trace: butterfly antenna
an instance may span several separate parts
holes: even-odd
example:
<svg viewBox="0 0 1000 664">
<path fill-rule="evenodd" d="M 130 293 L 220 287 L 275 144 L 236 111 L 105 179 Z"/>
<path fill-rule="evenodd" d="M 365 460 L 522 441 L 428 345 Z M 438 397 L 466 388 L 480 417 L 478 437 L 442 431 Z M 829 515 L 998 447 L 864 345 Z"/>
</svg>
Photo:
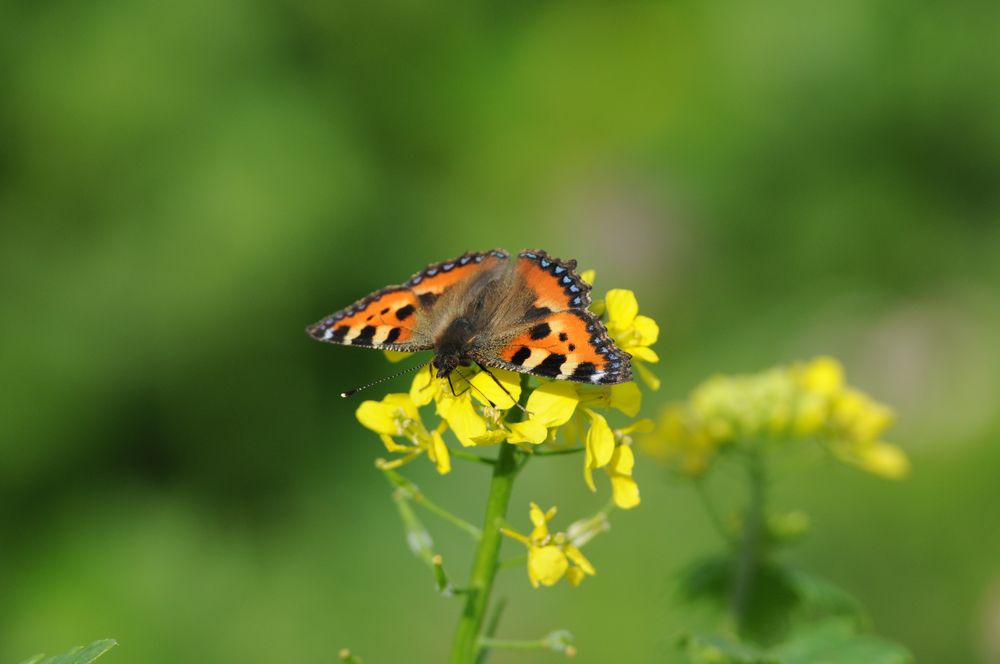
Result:
<svg viewBox="0 0 1000 664">
<path fill-rule="evenodd" d="M 459 375 L 466 382 L 469 387 L 467 389 L 471 388 L 476 390 L 489 404 L 491 408 L 496 408 L 496 404 L 480 389 L 471 382 L 468 377 L 463 374 L 456 368 L 455 370 Z M 454 395 L 454 389 L 452 386 L 452 391 Z"/>
<path fill-rule="evenodd" d="M 424 364 L 419 364 L 396 373 L 379 379 L 367 384 L 341 393 L 340 395 L 343 399 L 349 397 L 359 392 L 387 381 L 416 371 L 424 367 Z"/>
<path fill-rule="evenodd" d="M 524 406 L 520 404 L 518 400 L 514 399 L 513 395 L 509 391 L 489 369 L 490 368 L 477 363 L 481 370 L 489 375 L 493 380 L 507 395 L 511 399 L 515 406 L 527 415 L 531 415 Z"/>
</svg>

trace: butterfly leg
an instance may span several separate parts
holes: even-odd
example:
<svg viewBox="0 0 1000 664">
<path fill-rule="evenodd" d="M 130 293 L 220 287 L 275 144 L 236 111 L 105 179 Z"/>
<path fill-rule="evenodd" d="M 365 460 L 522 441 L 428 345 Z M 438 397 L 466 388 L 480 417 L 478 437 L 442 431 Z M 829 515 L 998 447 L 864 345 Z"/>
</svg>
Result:
<svg viewBox="0 0 1000 664">
<path fill-rule="evenodd" d="M 467 386 L 462 392 L 455 394 L 454 388 L 451 382 L 450 373 L 448 376 L 448 382 L 451 387 L 453 395 L 457 397 L 473 388 L 480 393 L 490 406 L 492 408 L 496 408 L 496 404 L 485 395 L 482 391 L 472 384 L 468 377 L 463 374 L 456 369 L 460 376 L 466 382 Z"/>
<path fill-rule="evenodd" d="M 464 376 L 460 375 L 465 381 L 466 379 L 467 387 L 460 392 L 456 393 L 456 392 L 451 379 L 451 375 L 450 372 L 447 376 L 447 380 L 452 393 L 453 397 L 458 397 L 464 394 L 471 388 L 471 383 Z"/>
<path fill-rule="evenodd" d="M 530 414 L 513 396 L 509 391 L 489 369 L 489 368 L 477 362 L 477 366 L 484 372 L 488 374 L 493 380 L 504 392 L 519 409 L 526 414 Z"/>
<path fill-rule="evenodd" d="M 433 362 L 428 362 L 427 366 L 429 374 L 428 384 L 421 389 L 426 390 L 432 387 L 434 383 L 434 371 Z"/>
</svg>

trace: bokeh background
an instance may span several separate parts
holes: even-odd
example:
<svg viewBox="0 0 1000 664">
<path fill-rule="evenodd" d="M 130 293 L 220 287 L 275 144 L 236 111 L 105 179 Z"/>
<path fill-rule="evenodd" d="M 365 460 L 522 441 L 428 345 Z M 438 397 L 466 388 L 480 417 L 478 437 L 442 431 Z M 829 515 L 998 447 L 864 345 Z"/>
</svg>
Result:
<svg viewBox="0 0 1000 664">
<path fill-rule="evenodd" d="M 113 636 L 122 643 L 107 662 L 330 662 L 347 645 L 371 662 L 442 662 L 460 606 L 434 594 L 427 570 L 407 550 L 387 486 L 371 464 L 383 450 L 337 393 L 389 372 L 380 353 L 317 344 L 303 326 L 427 265 L 471 249 L 540 247 L 598 270 L 597 288 L 629 287 L 660 324 L 663 388 L 643 408 L 649 415 L 714 371 L 748 371 L 825 352 L 843 359 L 851 381 L 897 408 L 900 421 L 890 437 L 913 457 L 913 477 L 894 484 L 829 464 L 796 463 L 775 488 L 780 505 L 809 510 L 815 531 L 789 558 L 860 596 L 879 633 L 907 644 L 922 662 L 1000 662 L 1000 354 L 1000 56 L 1000 5 L 990 2 L 914 3 L 907 0 L 648 2 L 320 2 L 59 0 L 3 3 L 0 37 L 0 662 Z M 670 596 L 677 569 L 718 545 L 690 489 L 641 458 L 642 507 L 614 515 L 613 531 L 587 547 L 600 574 L 582 587 L 532 592 L 520 570 L 501 580 L 511 604 L 500 634 L 525 638 L 567 626 L 577 635 L 580 662 L 674 662 L 670 644 L 683 619 Z M 559 504 L 566 521 L 599 508 L 607 496 L 586 493 L 576 461 L 533 465 L 515 491 L 512 520 L 524 527 L 528 500 Z M 464 466 L 440 479 L 421 462 L 410 473 L 429 494 L 478 521 L 485 496 L 485 471 Z M 453 573 L 463 578 L 469 558 L 465 541 L 428 517 Z M 552 662 L 558 655 L 534 654 L 495 661 Z"/>
</svg>

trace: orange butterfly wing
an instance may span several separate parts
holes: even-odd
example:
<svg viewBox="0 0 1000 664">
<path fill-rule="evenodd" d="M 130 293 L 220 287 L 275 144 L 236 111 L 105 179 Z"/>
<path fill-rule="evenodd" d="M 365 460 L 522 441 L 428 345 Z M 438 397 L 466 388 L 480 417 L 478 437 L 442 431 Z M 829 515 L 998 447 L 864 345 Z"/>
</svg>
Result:
<svg viewBox="0 0 1000 664">
<path fill-rule="evenodd" d="M 576 261 L 560 261 L 539 250 L 520 252 L 515 268 L 523 285 L 534 293 L 533 305 L 524 316 L 524 329 L 500 350 L 497 358 L 492 363 L 503 368 L 555 379 L 604 384 L 627 382 L 632 378 L 629 354 L 617 348 L 598 318 L 586 308 L 590 303 L 590 287 L 575 273 Z"/>
<path fill-rule="evenodd" d="M 391 286 L 376 292 L 308 327 L 306 332 L 320 341 L 408 352 L 431 349 L 434 345 L 428 331 L 421 328 L 422 315 L 431 311 L 436 300 L 450 287 L 508 258 L 508 254 L 499 249 L 486 252 L 470 252 L 454 259 L 433 264 L 415 274 L 403 285 Z"/>
</svg>

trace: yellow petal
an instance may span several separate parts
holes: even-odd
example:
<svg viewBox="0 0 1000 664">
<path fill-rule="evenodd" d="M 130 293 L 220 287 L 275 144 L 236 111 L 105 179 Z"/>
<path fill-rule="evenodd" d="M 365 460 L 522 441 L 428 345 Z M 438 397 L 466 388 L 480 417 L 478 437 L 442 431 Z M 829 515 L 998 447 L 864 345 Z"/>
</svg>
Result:
<svg viewBox="0 0 1000 664">
<path fill-rule="evenodd" d="M 624 476 L 611 476 L 612 493 L 612 497 L 616 506 L 622 509 L 630 509 L 636 506 L 640 503 L 639 490 L 636 482 L 633 478 Z"/>
<path fill-rule="evenodd" d="M 634 468 L 634 455 L 630 447 L 626 445 L 620 445 L 616 449 L 607 469 L 611 479 L 612 489 L 612 497 L 615 505 L 623 509 L 629 509 L 638 505 L 640 501 L 638 485 L 631 476 Z"/>
<path fill-rule="evenodd" d="M 408 393 L 391 393 L 383 397 L 382 403 L 387 407 L 391 408 L 398 415 L 415 420 L 420 420 L 419 413 L 417 406 L 413 402 Z"/>
<path fill-rule="evenodd" d="M 651 318 L 644 315 L 637 315 L 633 323 L 633 329 L 638 339 L 637 344 L 643 346 L 649 346 L 657 342 L 659 334 L 659 325 Z"/>
<path fill-rule="evenodd" d="M 558 582 L 566 572 L 569 565 L 566 556 L 558 546 L 551 545 L 540 547 L 530 547 L 528 555 L 528 565 L 529 577 L 534 585 L 540 584 L 547 586 L 551 586 Z"/>
<path fill-rule="evenodd" d="M 615 450 L 615 440 L 613 432 L 604 417 L 592 410 L 588 409 L 586 411 L 592 422 L 586 437 L 586 445 L 591 461 L 588 466 L 592 468 L 599 468 L 604 466 L 610 461 Z"/>
<path fill-rule="evenodd" d="M 661 383 L 660 379 L 641 363 L 634 363 L 633 367 L 641 378 L 653 391 L 659 390 Z"/>
<path fill-rule="evenodd" d="M 388 435 L 399 435 L 399 430 L 396 421 L 394 408 L 378 401 L 366 400 L 360 404 L 356 411 L 356 417 L 362 425 L 377 433 Z"/>
<path fill-rule="evenodd" d="M 389 350 L 384 350 L 383 353 L 386 358 L 392 363 L 396 363 L 409 356 L 409 353 L 397 351 Z"/>
<path fill-rule="evenodd" d="M 626 435 L 636 433 L 644 434 L 651 433 L 654 429 L 655 425 L 652 419 L 647 418 L 643 418 L 632 423 L 632 424 L 618 430 L 619 434 Z"/>
<path fill-rule="evenodd" d="M 634 454 L 628 445 L 619 445 L 615 450 L 609 463 L 608 472 L 630 476 L 633 471 L 635 459 Z"/>
<path fill-rule="evenodd" d="M 384 434 L 379 434 L 381 440 L 388 451 L 393 453 L 402 452 L 408 452 L 413 449 L 409 446 L 401 445 L 395 442 L 395 441 L 390 435 Z"/>
<path fill-rule="evenodd" d="M 905 453 L 899 448 L 893 445 L 881 442 L 866 446 L 858 454 L 861 467 L 874 474 L 890 479 L 899 479 L 906 476 L 910 469 L 910 463 Z"/>
<path fill-rule="evenodd" d="M 435 379 L 429 369 L 421 369 L 414 377 L 409 392 L 411 400 L 418 406 L 423 406 L 428 404 L 434 399 L 436 392 L 436 386 L 433 382 Z"/>
<path fill-rule="evenodd" d="M 485 434 L 471 437 L 475 445 L 480 446 L 494 445 L 506 441 L 510 438 L 510 434 L 506 431 L 499 429 L 495 430 L 488 430 Z"/>
<path fill-rule="evenodd" d="M 582 281 L 592 286 L 596 277 L 596 271 L 592 269 L 584 271 L 579 275 Z"/>
<path fill-rule="evenodd" d="M 573 587 L 578 587 L 586 575 L 582 569 L 578 567 L 570 567 L 566 573 L 566 578 Z"/>
<path fill-rule="evenodd" d="M 640 345 L 629 345 L 624 350 L 632 355 L 635 360 L 644 362 L 657 363 L 659 362 L 659 357 L 657 353 L 648 347 Z"/>
<path fill-rule="evenodd" d="M 797 401 L 791 428 L 792 434 L 796 436 L 811 436 L 819 433 L 826 423 L 828 408 L 828 399 L 820 394 L 810 393 L 803 393 Z"/>
<path fill-rule="evenodd" d="M 595 575 L 596 571 L 593 566 L 577 547 L 571 544 L 564 545 L 564 551 L 569 560 L 581 569 L 585 573 L 589 575 Z"/>
<path fill-rule="evenodd" d="M 446 474 L 451 471 L 450 457 L 448 449 L 440 433 L 436 431 L 431 433 L 431 444 L 429 447 L 429 455 L 434 463 L 439 474 Z"/>
<path fill-rule="evenodd" d="M 597 491 L 596 486 L 594 482 L 592 474 L 593 466 L 593 453 L 591 447 L 585 443 L 584 450 L 584 462 L 583 471 L 585 483 L 592 493 Z"/>
<path fill-rule="evenodd" d="M 544 526 L 547 522 L 545 513 L 533 500 L 529 505 L 529 517 L 532 523 L 535 527 Z"/>
<path fill-rule="evenodd" d="M 498 408 L 505 410 L 515 406 L 520 396 L 521 386 L 520 375 L 512 371 L 490 368 L 489 373 L 485 370 L 478 373 L 471 381 L 473 386 L 472 393 L 475 398 L 485 405 L 487 399 Z M 491 377 L 491 372 L 497 380 Z"/>
<path fill-rule="evenodd" d="M 507 440 L 511 443 L 525 443 L 539 444 L 545 442 L 548 434 L 548 431 L 544 425 L 533 419 L 529 419 L 521 422 L 507 424 L 512 433 Z"/>
<path fill-rule="evenodd" d="M 628 327 L 632 324 L 638 313 L 638 304 L 635 296 L 632 291 L 625 289 L 613 289 L 608 291 L 605 299 L 609 320 L 609 326 L 620 328 L 624 328 Z"/>
<path fill-rule="evenodd" d="M 526 408 L 529 414 L 529 419 L 548 428 L 562 425 L 570 419 L 579 401 L 575 386 L 571 383 L 566 381 L 552 381 L 545 383 L 533 391 L 527 401 Z"/>
<path fill-rule="evenodd" d="M 800 379 L 804 389 L 825 396 L 831 396 L 844 387 L 844 370 L 840 362 L 831 357 L 820 356 L 812 360 L 804 367 Z"/>
<path fill-rule="evenodd" d="M 592 458 L 588 450 L 586 453 L 584 468 L 584 478 L 586 486 L 593 492 L 597 491 L 596 485 L 593 479 L 593 467 L 591 463 Z"/>
<path fill-rule="evenodd" d="M 449 426 L 463 446 L 473 446 L 477 444 L 474 438 L 484 436 L 488 430 L 486 420 L 475 411 L 468 393 L 455 397 L 447 396 L 441 398 L 438 404 L 439 414 L 447 421 Z"/>
<path fill-rule="evenodd" d="M 635 382 L 628 382 L 612 385 L 610 389 L 610 400 L 609 405 L 630 417 L 634 417 L 640 409 L 642 394 Z"/>
</svg>

